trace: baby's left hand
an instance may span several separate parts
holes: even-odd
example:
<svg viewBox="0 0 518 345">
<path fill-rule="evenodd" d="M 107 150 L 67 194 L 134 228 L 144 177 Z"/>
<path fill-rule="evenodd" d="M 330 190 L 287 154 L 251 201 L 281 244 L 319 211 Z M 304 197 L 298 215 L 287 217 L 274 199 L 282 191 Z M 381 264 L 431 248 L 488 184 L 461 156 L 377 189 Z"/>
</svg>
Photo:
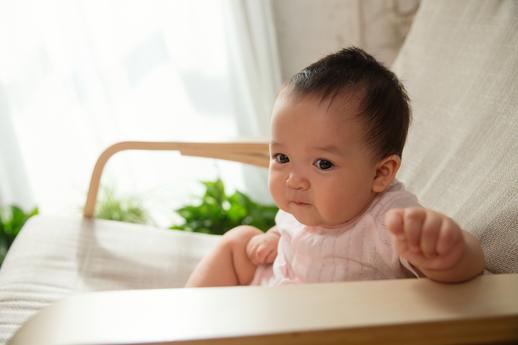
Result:
<svg viewBox="0 0 518 345">
<path fill-rule="evenodd" d="M 393 209 L 387 212 L 385 216 L 385 223 L 387 227 L 395 236 L 396 247 L 400 255 L 419 269 L 424 270 L 447 270 L 458 264 L 464 253 L 466 247 L 463 232 L 457 224 L 450 218 L 442 214 L 423 208 L 407 208 L 403 209 Z"/>
</svg>

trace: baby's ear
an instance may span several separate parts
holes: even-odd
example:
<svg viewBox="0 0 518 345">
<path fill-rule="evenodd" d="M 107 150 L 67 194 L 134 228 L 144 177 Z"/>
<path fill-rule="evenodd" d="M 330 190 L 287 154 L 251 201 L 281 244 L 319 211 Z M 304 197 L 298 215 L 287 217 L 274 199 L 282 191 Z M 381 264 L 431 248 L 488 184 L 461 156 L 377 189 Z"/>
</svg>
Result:
<svg viewBox="0 0 518 345">
<path fill-rule="evenodd" d="M 394 180 L 401 163 L 401 159 L 399 155 L 394 154 L 386 157 L 379 161 L 376 166 L 376 173 L 373 181 L 372 188 L 373 192 L 379 193 L 384 191 L 391 183 Z"/>
</svg>

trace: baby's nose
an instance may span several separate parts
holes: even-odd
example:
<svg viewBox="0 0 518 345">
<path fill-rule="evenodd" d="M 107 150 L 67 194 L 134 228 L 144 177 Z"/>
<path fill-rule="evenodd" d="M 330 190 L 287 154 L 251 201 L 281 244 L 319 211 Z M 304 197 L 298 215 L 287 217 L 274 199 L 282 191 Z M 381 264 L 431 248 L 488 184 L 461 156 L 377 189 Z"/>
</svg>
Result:
<svg viewBox="0 0 518 345">
<path fill-rule="evenodd" d="M 286 181 L 286 184 L 289 188 L 297 190 L 305 190 L 309 189 L 310 184 L 308 180 L 304 177 L 294 173 L 290 173 Z"/>
</svg>

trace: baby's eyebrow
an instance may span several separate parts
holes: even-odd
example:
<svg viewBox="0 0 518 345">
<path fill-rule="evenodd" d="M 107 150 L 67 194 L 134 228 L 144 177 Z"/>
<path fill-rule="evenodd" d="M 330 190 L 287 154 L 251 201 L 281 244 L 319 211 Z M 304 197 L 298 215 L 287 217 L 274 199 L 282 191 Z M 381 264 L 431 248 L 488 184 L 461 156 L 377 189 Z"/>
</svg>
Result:
<svg viewBox="0 0 518 345">
<path fill-rule="evenodd" d="M 328 152 L 334 154 L 340 155 L 344 154 L 344 150 L 343 150 L 339 147 L 335 145 L 326 145 L 322 146 L 318 146 L 314 147 L 315 150 Z"/>
</svg>

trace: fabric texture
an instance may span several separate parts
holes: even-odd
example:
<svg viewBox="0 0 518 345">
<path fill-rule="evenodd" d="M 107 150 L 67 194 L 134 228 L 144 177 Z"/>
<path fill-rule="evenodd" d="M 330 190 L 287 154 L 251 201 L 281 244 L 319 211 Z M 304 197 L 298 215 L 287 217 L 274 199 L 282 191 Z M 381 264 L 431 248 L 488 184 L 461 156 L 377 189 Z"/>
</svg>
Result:
<svg viewBox="0 0 518 345">
<path fill-rule="evenodd" d="M 393 244 L 392 237 L 384 223 L 384 216 L 387 211 L 392 208 L 419 206 L 416 197 L 412 194 L 406 191 L 401 183 L 394 183 L 383 193 L 376 197 L 366 211 L 354 219 L 344 224 L 333 227 L 306 226 L 298 222 L 292 215 L 281 210 L 277 214 L 276 223 L 280 233 L 277 257 L 272 265 L 263 265 L 258 268 L 251 285 L 275 286 L 289 284 L 387 279 L 407 278 L 413 276 L 407 269 L 403 268 L 398 254 Z"/>
<path fill-rule="evenodd" d="M 439 210 L 452 217 L 466 230 L 478 236 L 485 252 L 488 269 L 493 272 L 518 272 L 518 37 L 518 1 L 422 1 L 413 26 L 393 68 L 407 88 L 413 107 L 413 120 L 403 157 L 403 165 L 398 177 L 419 199 L 423 206 Z"/>
<path fill-rule="evenodd" d="M 111 221 L 37 216 L 28 221 L 14 242 L 0 270 L 0 344 L 4 344 L 25 321 L 37 311 L 65 297 L 84 292 L 107 290 L 140 289 L 183 287 L 190 273 L 198 262 L 217 242 L 219 236 L 190 233 Z"/>
</svg>

